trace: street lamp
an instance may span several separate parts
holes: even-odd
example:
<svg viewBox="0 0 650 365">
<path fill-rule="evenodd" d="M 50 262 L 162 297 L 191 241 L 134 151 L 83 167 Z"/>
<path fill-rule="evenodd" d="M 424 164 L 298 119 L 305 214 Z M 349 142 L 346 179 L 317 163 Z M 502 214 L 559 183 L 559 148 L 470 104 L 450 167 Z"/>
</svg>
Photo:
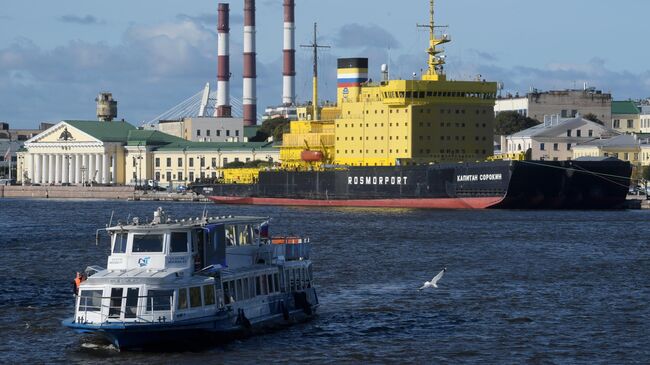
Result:
<svg viewBox="0 0 650 365">
<path fill-rule="evenodd" d="M 256 155 L 255 148 L 252 148 L 252 154 L 253 160 L 252 158 L 253 163 L 254 163 L 256 159 Z"/>
</svg>

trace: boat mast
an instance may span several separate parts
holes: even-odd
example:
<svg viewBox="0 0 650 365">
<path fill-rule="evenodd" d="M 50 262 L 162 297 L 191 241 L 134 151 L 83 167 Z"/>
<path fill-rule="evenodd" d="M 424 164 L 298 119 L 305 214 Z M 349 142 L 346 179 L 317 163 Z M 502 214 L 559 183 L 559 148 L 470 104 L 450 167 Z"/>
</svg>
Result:
<svg viewBox="0 0 650 365">
<path fill-rule="evenodd" d="M 319 120 L 318 105 L 318 48 L 330 48 L 330 46 L 324 45 L 319 45 L 317 41 L 317 23 L 314 23 L 313 43 L 308 45 L 301 45 L 301 47 L 308 48 L 313 48 L 313 96 L 312 100 L 313 116 L 313 120 Z"/>
<path fill-rule="evenodd" d="M 430 0 L 430 17 L 429 24 L 423 25 L 418 24 L 417 26 L 421 28 L 428 28 L 430 33 L 429 46 L 427 50 L 428 56 L 428 68 L 425 74 L 421 75 L 423 80 L 443 81 L 447 78 L 444 72 L 444 65 L 445 63 L 444 56 L 438 56 L 445 51 L 436 49 L 436 47 L 451 41 L 447 34 L 443 34 L 441 38 L 437 38 L 435 34 L 435 28 L 446 28 L 447 26 L 435 26 L 434 0 Z"/>
</svg>

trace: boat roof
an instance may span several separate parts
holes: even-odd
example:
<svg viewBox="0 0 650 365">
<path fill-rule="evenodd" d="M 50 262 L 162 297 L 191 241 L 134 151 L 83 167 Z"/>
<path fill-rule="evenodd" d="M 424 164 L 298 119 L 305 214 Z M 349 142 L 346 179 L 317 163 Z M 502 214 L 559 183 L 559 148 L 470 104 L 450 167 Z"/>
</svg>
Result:
<svg viewBox="0 0 650 365">
<path fill-rule="evenodd" d="M 139 218 L 135 217 L 129 224 L 121 224 L 107 228 L 106 231 L 134 231 L 141 230 L 145 231 L 158 230 L 187 230 L 198 227 L 203 227 L 208 225 L 217 224 L 221 225 L 224 224 L 242 224 L 261 223 L 270 219 L 269 217 L 241 216 L 234 216 L 199 217 L 184 219 L 175 219 L 165 216 L 158 222 L 154 217 L 154 221 L 145 222 L 141 222 Z"/>
</svg>

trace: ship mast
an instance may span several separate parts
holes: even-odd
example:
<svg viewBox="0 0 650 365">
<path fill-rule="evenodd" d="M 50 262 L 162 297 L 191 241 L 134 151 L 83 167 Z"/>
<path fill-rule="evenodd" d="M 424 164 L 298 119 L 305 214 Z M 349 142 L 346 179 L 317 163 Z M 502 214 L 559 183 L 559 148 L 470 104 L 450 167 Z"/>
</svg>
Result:
<svg viewBox="0 0 650 365">
<path fill-rule="evenodd" d="M 318 48 L 330 48 L 330 46 L 323 45 L 319 45 L 317 41 L 317 23 L 314 23 L 313 43 L 308 45 L 301 45 L 301 47 L 308 48 L 313 48 L 313 97 L 312 102 L 313 116 L 313 120 L 319 120 L 318 103 Z"/>
<path fill-rule="evenodd" d="M 422 80 L 443 81 L 447 78 L 444 72 L 444 65 L 445 63 L 444 56 L 440 55 L 443 51 L 436 48 L 438 46 L 451 41 L 447 34 L 443 34 L 441 38 L 437 38 L 435 34 L 435 28 L 446 28 L 446 26 L 435 26 L 434 9 L 434 0 L 430 0 L 430 20 L 428 25 L 422 25 L 418 24 L 418 27 L 424 28 L 428 28 L 430 33 L 429 48 L 426 50 L 429 56 L 428 63 L 428 69 L 422 76 Z"/>
</svg>

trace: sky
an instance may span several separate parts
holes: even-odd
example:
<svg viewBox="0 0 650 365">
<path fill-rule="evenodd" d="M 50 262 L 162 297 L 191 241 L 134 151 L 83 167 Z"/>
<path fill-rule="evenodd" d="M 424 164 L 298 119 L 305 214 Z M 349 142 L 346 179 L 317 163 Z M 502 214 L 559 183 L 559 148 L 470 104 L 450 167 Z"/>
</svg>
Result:
<svg viewBox="0 0 650 365">
<path fill-rule="evenodd" d="M 95 119 L 95 96 L 102 91 L 111 91 L 118 102 L 118 116 L 138 126 L 202 90 L 206 82 L 216 83 L 217 55 L 216 13 L 218 1 L 126 0 L 99 1 L 77 0 L 6 1 L 0 9 L 0 121 L 10 122 L 11 128 L 36 128 L 40 122 L 55 122 L 66 119 Z M 646 22 L 650 0 L 595 1 L 591 0 L 556 0 L 534 1 L 510 0 L 436 0 L 436 21 L 453 40 L 445 46 L 448 78 L 456 80 L 480 78 L 504 83 L 504 92 L 525 94 L 529 89 L 552 90 L 582 87 L 585 82 L 613 95 L 615 100 L 650 98 L 650 48 L 647 43 L 650 27 Z M 332 46 L 320 53 L 320 95 L 323 100 L 334 100 L 336 93 L 336 59 L 340 57 L 368 57 L 370 61 L 370 78 L 378 78 L 381 64 L 388 64 L 393 78 L 406 78 L 426 67 L 427 30 L 417 29 L 416 24 L 428 22 L 428 0 L 296 0 L 296 44 L 311 43 L 313 23 L 318 22 L 320 44 Z M 258 113 L 262 113 L 266 106 L 280 104 L 282 91 L 282 0 L 257 0 L 257 35 Z M 243 24 L 243 0 L 232 0 L 231 6 L 231 97 L 241 99 L 241 63 Z M 303 103 L 311 97 L 311 52 L 305 48 L 297 48 L 297 99 Z"/>
</svg>

